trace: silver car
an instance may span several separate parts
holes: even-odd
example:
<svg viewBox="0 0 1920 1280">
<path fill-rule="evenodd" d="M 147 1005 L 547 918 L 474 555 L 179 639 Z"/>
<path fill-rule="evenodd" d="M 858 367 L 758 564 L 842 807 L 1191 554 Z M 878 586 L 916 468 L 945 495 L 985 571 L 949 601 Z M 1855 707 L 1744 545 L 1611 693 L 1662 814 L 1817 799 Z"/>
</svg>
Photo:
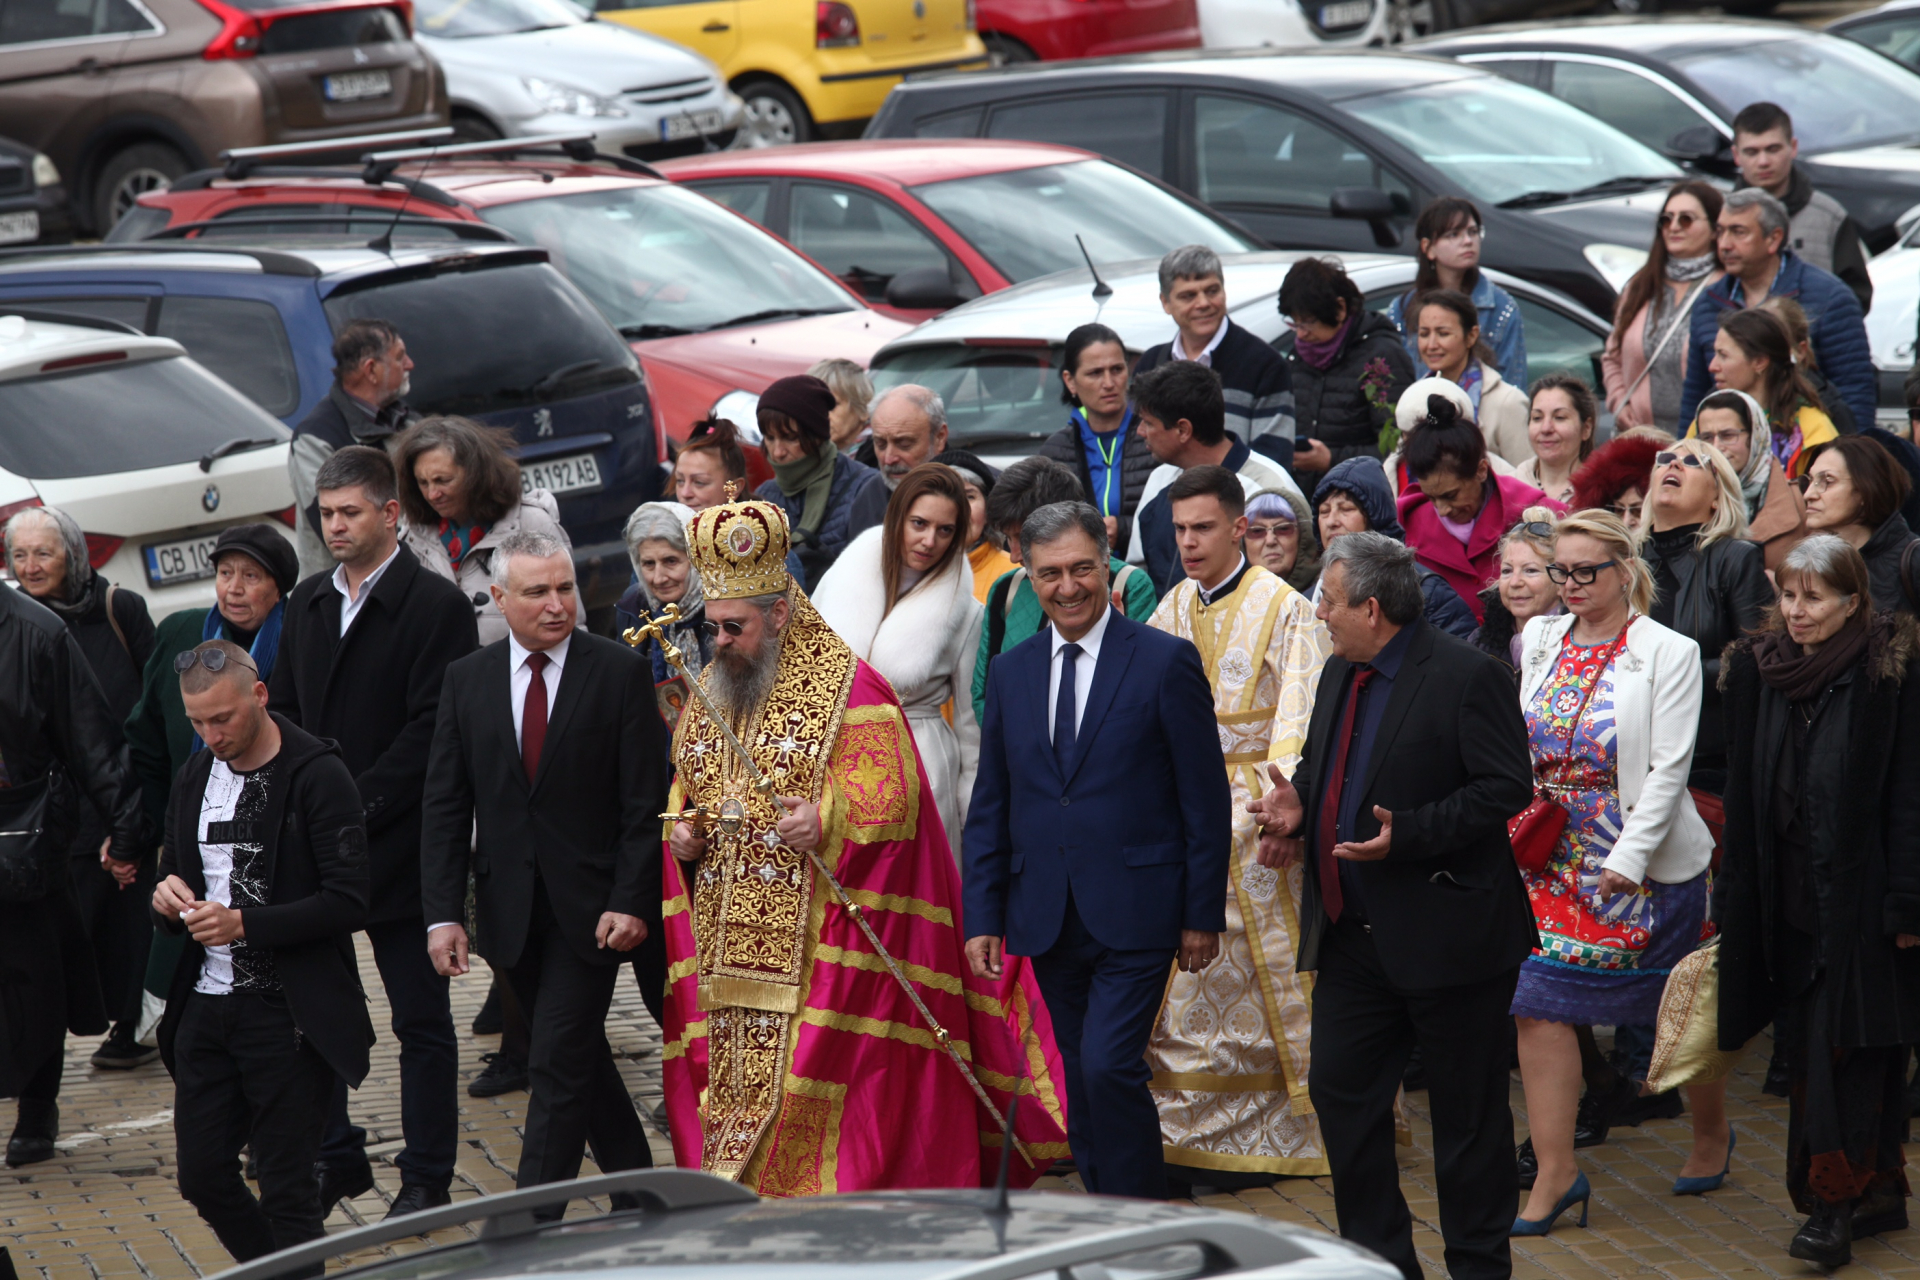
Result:
<svg viewBox="0 0 1920 1280">
<path fill-rule="evenodd" d="M 741 123 L 744 107 L 713 62 L 681 46 L 625 26 L 592 18 L 567 0 L 415 0 L 415 38 L 445 70 L 455 132 L 465 140 L 592 131 L 600 148 L 644 161 L 730 146 Z"/>
</svg>

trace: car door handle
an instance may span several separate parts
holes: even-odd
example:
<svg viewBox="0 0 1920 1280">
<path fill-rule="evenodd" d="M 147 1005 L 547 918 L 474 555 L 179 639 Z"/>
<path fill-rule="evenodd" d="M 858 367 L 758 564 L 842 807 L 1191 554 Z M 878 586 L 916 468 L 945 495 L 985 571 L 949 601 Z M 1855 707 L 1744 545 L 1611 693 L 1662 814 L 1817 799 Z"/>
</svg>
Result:
<svg viewBox="0 0 1920 1280">
<path fill-rule="evenodd" d="M 705 24 L 701 29 L 704 33 L 717 33 L 729 31 L 731 29 L 730 24 L 716 21 Z"/>
<path fill-rule="evenodd" d="M 89 75 L 97 74 L 104 69 L 98 58 L 89 56 L 82 59 L 67 69 L 68 74 L 77 73 Z"/>
</svg>

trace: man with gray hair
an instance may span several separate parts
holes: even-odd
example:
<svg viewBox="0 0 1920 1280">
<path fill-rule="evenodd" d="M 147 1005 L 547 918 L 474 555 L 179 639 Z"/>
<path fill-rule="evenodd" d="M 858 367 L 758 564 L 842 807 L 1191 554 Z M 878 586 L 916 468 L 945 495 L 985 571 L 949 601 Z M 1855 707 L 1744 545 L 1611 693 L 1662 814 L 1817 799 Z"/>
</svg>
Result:
<svg viewBox="0 0 1920 1280">
<path fill-rule="evenodd" d="M 1363 530 L 1330 543 L 1317 612 L 1334 649 L 1319 679 L 1303 754 L 1290 780 L 1269 763 L 1270 792 L 1247 805 L 1262 829 L 1259 861 L 1276 869 L 1304 859 L 1299 970 L 1315 972 L 1308 1091 L 1324 1137 L 1341 1235 L 1380 1253 L 1412 1280 L 1422 1277 L 1394 1153 L 1394 1100 L 1413 1049 L 1419 1047 L 1428 1073 L 1440 1218 L 1448 1273 L 1458 1280 L 1505 1280 L 1512 1272 L 1508 1240 L 1517 1178 L 1508 1092 L 1510 1007 L 1520 966 L 1539 941 L 1505 824 L 1532 799 L 1532 768 L 1525 728 L 1506 668 L 1487 654 L 1426 624 L 1413 551 L 1385 534 Z"/>
<path fill-rule="evenodd" d="M 887 389 L 872 402 L 870 437 L 854 454 L 856 460 L 880 469 L 889 493 L 909 471 L 947 450 L 948 424 L 944 400 L 931 389 L 915 384 L 902 384 Z M 879 513 L 884 517 L 884 503 Z"/>
<path fill-rule="evenodd" d="M 632 954 L 651 954 L 653 964 L 637 966 L 643 996 L 658 1020 L 666 975 L 661 925 L 659 814 L 665 803 L 667 743 L 648 661 L 630 647 L 577 629 L 580 608 L 571 553 L 551 535 L 524 530 L 505 537 L 494 554 L 491 592 L 510 634 L 449 666 L 436 721 L 423 804 L 421 868 L 427 951 L 438 974 L 457 977 L 470 967 L 465 904 L 470 875 L 487 959 L 508 978 L 531 1026 L 528 1065 L 531 1093 L 517 1175 L 520 1187 L 576 1178 L 589 1140 L 603 1172 L 651 1166 L 650 1147 L 603 1030 L 619 968 Z"/>
<path fill-rule="evenodd" d="M 1746 187 L 1727 194 L 1716 226 L 1717 252 L 1727 275 L 1699 293 L 1689 316 L 1689 347 L 1678 424 L 1683 429 L 1692 422 L 1698 402 L 1715 387 L 1711 368 L 1720 315 L 1725 311 L 1757 306 L 1773 295 L 1795 300 L 1806 314 L 1817 364 L 1862 428 L 1874 424 L 1879 389 L 1860 302 L 1843 280 L 1795 255 L 1785 244 L 1791 226 L 1786 206 L 1760 187 Z"/>
<path fill-rule="evenodd" d="M 1268 344 L 1230 322 L 1221 259 L 1216 251 L 1204 245 L 1187 245 L 1169 252 L 1159 266 L 1160 303 L 1177 327 L 1173 340 L 1147 349 L 1135 366 L 1134 378 L 1173 360 L 1190 360 L 1213 369 L 1222 381 L 1228 431 L 1257 451 L 1289 468 L 1292 464 L 1295 431 L 1294 400 L 1287 363 Z"/>
</svg>

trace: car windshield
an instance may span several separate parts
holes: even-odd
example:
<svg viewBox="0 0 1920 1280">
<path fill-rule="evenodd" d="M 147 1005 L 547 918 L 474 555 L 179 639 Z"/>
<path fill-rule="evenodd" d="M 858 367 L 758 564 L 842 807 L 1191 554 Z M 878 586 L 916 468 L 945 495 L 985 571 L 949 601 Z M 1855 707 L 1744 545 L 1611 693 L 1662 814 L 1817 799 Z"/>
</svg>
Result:
<svg viewBox="0 0 1920 1280">
<path fill-rule="evenodd" d="M 483 269 L 453 269 L 383 281 L 329 297 L 324 306 L 335 332 L 351 319 L 376 318 L 388 321 L 403 335 L 415 366 L 407 399 L 414 408 L 428 414 L 477 414 L 570 399 L 639 381 L 637 359 L 581 294 L 546 264 L 524 263 Z"/>
<path fill-rule="evenodd" d="M 770 234 L 701 195 L 670 185 L 633 186 L 519 202 L 485 209 L 482 215 L 523 242 L 548 248 L 554 264 L 577 284 L 626 338 L 639 339 L 705 331 L 748 322 L 848 311 L 856 305 L 838 283 Z"/>
<path fill-rule="evenodd" d="M 989 339 L 955 343 L 906 345 L 878 355 L 870 372 L 878 390 L 908 382 L 926 386 L 938 393 L 946 404 L 952 448 L 991 448 L 1000 453 L 1026 453 L 1045 437 L 1068 423 L 1068 408 L 1061 402 L 1059 369 L 1063 358 L 1060 346 L 1042 343 L 1000 343 Z"/>
<path fill-rule="evenodd" d="M 1586 113 L 1536 90 L 1489 75 L 1411 88 L 1346 101 L 1343 105 L 1353 116 L 1383 131 L 1448 176 L 1473 198 L 1492 205 L 1547 204 L 1577 196 L 1638 189 L 1684 176 L 1667 159 Z"/>
<path fill-rule="evenodd" d="M 1086 263 L 1074 236 L 1080 235 L 1095 263 L 1159 257 L 1183 244 L 1204 244 L 1222 253 L 1251 251 L 1260 245 L 1138 175 L 1107 161 L 1088 160 L 931 183 L 910 189 L 1014 283 Z"/>
<path fill-rule="evenodd" d="M 1920 134 L 1920 77 L 1867 48 L 1837 37 L 1813 37 L 1759 41 L 1676 56 L 1673 63 L 1723 104 L 1735 110 L 1762 94 L 1788 108 L 1795 133 L 1804 151 L 1815 152 L 1908 140 Z"/>
<path fill-rule="evenodd" d="M 504 34 L 576 25 L 586 20 L 584 13 L 564 0 L 415 0 L 414 8 L 416 29 L 425 36 L 455 39 Z"/>
<path fill-rule="evenodd" d="M 95 365 L 70 373 L 0 382 L 0 468 L 31 480 L 54 480 L 135 471 L 196 461 L 222 445 L 237 440 L 287 440 L 287 430 L 202 367 L 188 359 L 173 357 L 127 364 Z"/>
</svg>

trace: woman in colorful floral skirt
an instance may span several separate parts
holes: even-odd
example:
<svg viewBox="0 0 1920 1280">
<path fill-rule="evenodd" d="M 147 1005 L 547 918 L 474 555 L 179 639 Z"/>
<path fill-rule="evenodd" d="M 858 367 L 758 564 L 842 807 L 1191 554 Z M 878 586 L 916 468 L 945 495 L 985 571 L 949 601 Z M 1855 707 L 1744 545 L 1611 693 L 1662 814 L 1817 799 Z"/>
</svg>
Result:
<svg viewBox="0 0 1920 1280">
<path fill-rule="evenodd" d="M 1557 522 L 1549 575 L 1559 586 L 1567 614 L 1533 618 L 1523 632 L 1521 704 L 1529 729 L 1538 801 L 1555 803 L 1566 812 L 1565 826 L 1548 849 L 1517 834 L 1516 847 L 1541 936 L 1539 949 L 1523 965 L 1512 1005 L 1538 1175 L 1513 1235 L 1546 1235 L 1561 1212 L 1580 1203 L 1583 1226 L 1590 1187 L 1574 1160 L 1573 1133 L 1582 1076 L 1576 1026 L 1651 1023 L 1670 967 L 1699 943 L 1704 927 L 1712 839 L 1686 790 L 1704 685 L 1697 644 L 1645 616 L 1652 603 L 1654 582 L 1624 523 L 1609 513 L 1588 510 Z"/>
</svg>

